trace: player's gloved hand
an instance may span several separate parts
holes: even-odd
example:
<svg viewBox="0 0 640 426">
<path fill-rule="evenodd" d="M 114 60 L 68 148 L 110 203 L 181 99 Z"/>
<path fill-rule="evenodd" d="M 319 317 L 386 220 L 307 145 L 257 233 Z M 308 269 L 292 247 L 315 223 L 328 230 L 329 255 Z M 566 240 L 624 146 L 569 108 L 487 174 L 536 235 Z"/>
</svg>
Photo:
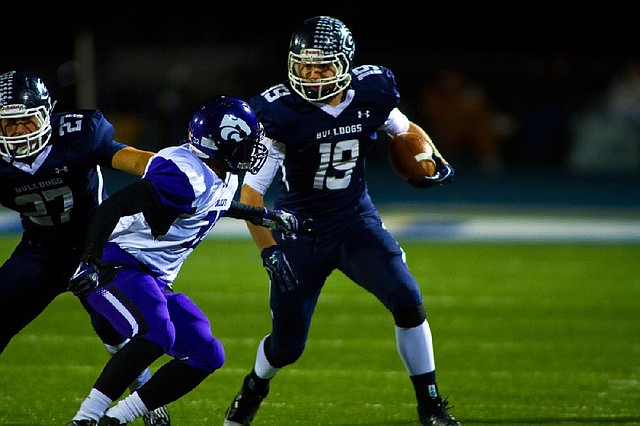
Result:
<svg viewBox="0 0 640 426">
<path fill-rule="evenodd" d="M 263 217 L 261 221 L 260 225 L 268 228 L 284 232 L 286 236 L 290 236 L 294 234 L 305 233 L 310 233 L 313 229 L 313 222 L 311 218 L 300 222 L 295 215 L 281 210 L 271 210 L 265 208 Z"/>
<path fill-rule="evenodd" d="M 101 263 L 93 256 L 89 255 L 85 255 L 68 283 L 67 290 L 72 292 L 75 296 L 85 296 L 98 287 L 103 286 L 111 282 L 122 267 L 111 263 Z"/>
<path fill-rule="evenodd" d="M 71 278 L 67 287 L 67 290 L 72 292 L 75 296 L 84 296 L 99 286 L 99 268 L 96 262 L 91 258 L 86 258 L 85 260 L 81 261 L 74 274 Z"/>
<path fill-rule="evenodd" d="M 271 281 L 271 283 L 278 292 L 283 293 L 295 290 L 300 285 L 290 265 L 281 249 L 276 245 L 262 249 L 261 256 L 263 260 L 263 265 L 266 269 Z"/>
<path fill-rule="evenodd" d="M 439 186 L 449 183 L 453 180 L 454 174 L 454 170 L 450 164 L 446 163 L 438 153 L 434 152 L 432 156 L 434 160 L 436 168 L 436 171 L 433 176 L 429 177 L 425 176 L 425 177 L 409 179 L 408 183 L 413 186 L 421 189 Z"/>
</svg>

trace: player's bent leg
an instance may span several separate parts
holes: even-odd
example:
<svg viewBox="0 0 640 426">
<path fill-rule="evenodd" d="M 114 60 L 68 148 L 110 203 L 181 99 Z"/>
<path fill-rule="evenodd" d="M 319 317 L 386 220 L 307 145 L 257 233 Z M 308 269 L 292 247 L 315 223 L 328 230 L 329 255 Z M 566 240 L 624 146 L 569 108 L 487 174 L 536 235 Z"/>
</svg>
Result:
<svg viewBox="0 0 640 426">
<path fill-rule="evenodd" d="M 183 360 L 173 359 L 161 367 L 143 387 L 107 410 L 103 417 L 115 419 L 122 424 L 128 424 L 150 411 L 158 408 L 178 399 L 197 387 L 201 382 L 209 376 L 210 372 L 189 365 Z"/>
<path fill-rule="evenodd" d="M 65 291 L 68 274 L 64 269 L 65 261 L 55 257 L 49 258 L 50 248 L 33 245 L 22 239 L 11 255 L 0 267 L 0 355 L 12 339 L 17 335 L 29 324 L 40 315 L 57 296 Z"/>
<path fill-rule="evenodd" d="M 166 364 L 155 373 L 148 386 L 141 386 L 138 391 L 139 395 L 145 406 L 150 408 L 159 407 L 142 415 L 143 420 L 146 426 L 158 426 L 171 425 L 166 405 L 170 402 L 179 398 L 193 389 L 205 378 L 223 365 L 225 360 L 223 344 L 211 334 L 210 324 L 205 314 L 186 295 L 179 293 L 165 292 L 168 310 L 170 311 L 175 329 L 175 341 L 167 354 L 177 359 Z M 189 359 L 186 362 L 179 359 Z"/>
<path fill-rule="evenodd" d="M 262 402 L 269 392 L 269 385 L 270 379 L 260 379 L 253 369 L 244 379 L 240 390 L 233 400 L 231 404 L 226 411 L 223 426 L 246 426 L 250 425 Z"/>
<path fill-rule="evenodd" d="M 151 372 L 149 367 L 147 367 L 129 386 L 130 391 L 133 392 L 140 388 L 144 383 L 149 380 L 151 376 Z M 130 341 L 130 339 L 125 339 L 124 341 L 118 344 L 114 345 L 110 345 L 105 343 L 105 346 L 108 352 L 112 355 L 122 348 L 124 345 Z"/>
<path fill-rule="evenodd" d="M 439 426 L 460 426 L 459 422 L 448 412 L 448 400 L 442 398 L 438 390 L 435 380 L 435 365 L 431 331 L 427 321 L 424 308 L 421 304 L 414 307 L 394 310 L 393 314 L 396 325 L 395 333 L 398 352 L 412 380 L 418 403 L 417 407 L 419 419 L 422 425 Z"/>
<path fill-rule="evenodd" d="M 170 416 L 166 406 L 162 406 L 154 410 L 150 411 L 142 416 L 143 422 L 145 426 L 170 426 Z M 151 378 L 151 371 L 148 366 L 129 386 L 129 389 L 132 393 L 137 390 Z M 126 339 L 126 340 L 116 345 L 111 345 L 105 344 L 105 346 L 109 352 L 113 355 L 127 343 L 131 339 Z"/>
<path fill-rule="evenodd" d="M 258 346 L 256 359 L 254 368 L 244 379 L 240 390 L 236 395 L 225 413 L 224 426 L 246 426 L 250 425 L 262 402 L 269 393 L 269 385 L 270 381 L 280 369 L 272 366 L 265 353 L 265 346 L 270 336 L 263 338 Z"/>
</svg>

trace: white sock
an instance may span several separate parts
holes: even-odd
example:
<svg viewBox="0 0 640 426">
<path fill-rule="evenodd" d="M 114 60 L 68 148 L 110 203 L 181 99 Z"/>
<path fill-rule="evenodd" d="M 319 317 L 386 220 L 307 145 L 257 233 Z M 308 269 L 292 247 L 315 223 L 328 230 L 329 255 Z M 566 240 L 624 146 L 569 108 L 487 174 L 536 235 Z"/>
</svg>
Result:
<svg viewBox="0 0 640 426">
<path fill-rule="evenodd" d="M 405 328 L 395 327 L 396 340 L 398 353 L 410 376 L 427 373 L 435 370 L 435 365 L 431 331 L 426 319 L 421 325 L 411 328 Z"/>
<path fill-rule="evenodd" d="M 118 419 L 121 423 L 126 424 L 133 422 L 137 418 L 148 412 L 148 410 L 136 391 L 123 400 L 119 401 L 117 405 L 107 410 L 106 415 L 110 417 Z"/>
<path fill-rule="evenodd" d="M 265 336 L 261 341 L 258 346 L 256 359 L 254 367 L 255 371 L 259 378 L 265 379 L 269 379 L 273 378 L 280 369 L 272 366 L 268 361 L 265 354 L 264 349 L 264 345 L 265 341 L 268 336 Z"/>
<path fill-rule="evenodd" d="M 113 401 L 101 392 L 94 388 L 92 388 L 88 396 L 81 404 L 80 408 L 73 419 L 75 420 L 90 419 L 98 421 L 104 414 Z"/>
</svg>

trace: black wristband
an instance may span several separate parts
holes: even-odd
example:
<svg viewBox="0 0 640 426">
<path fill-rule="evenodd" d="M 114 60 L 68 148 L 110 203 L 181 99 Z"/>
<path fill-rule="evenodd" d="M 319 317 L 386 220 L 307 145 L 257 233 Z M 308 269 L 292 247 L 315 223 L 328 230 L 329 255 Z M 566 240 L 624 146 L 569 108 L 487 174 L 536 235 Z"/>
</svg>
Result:
<svg viewBox="0 0 640 426">
<path fill-rule="evenodd" d="M 233 218 L 247 220 L 255 224 L 260 224 L 264 216 L 265 211 L 265 207 L 257 207 L 242 203 L 232 200 L 231 205 L 224 215 Z"/>
</svg>

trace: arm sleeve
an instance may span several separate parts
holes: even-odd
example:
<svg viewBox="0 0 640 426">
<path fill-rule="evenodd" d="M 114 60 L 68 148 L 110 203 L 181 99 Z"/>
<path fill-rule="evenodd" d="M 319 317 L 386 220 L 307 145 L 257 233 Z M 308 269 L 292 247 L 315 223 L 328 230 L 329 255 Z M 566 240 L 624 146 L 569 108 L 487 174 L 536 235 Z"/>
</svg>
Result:
<svg viewBox="0 0 640 426">
<path fill-rule="evenodd" d="M 249 221 L 254 224 L 260 225 L 264 216 L 265 209 L 261 207 L 256 207 L 252 206 L 232 200 L 230 206 L 224 215 L 233 218 L 240 219 Z"/>
<path fill-rule="evenodd" d="M 286 149 L 285 145 L 272 139 L 265 137 L 263 140 L 264 145 L 267 146 L 268 151 L 268 155 L 264 165 L 258 172 L 257 174 L 246 173 L 244 178 L 243 183 L 252 187 L 262 195 L 264 195 L 272 183 L 284 158 Z"/>
<path fill-rule="evenodd" d="M 148 179 L 143 178 L 136 182 L 127 186 L 115 193 L 104 201 L 98 208 L 89 226 L 83 259 L 92 258 L 95 263 L 101 258 L 102 252 L 107 241 L 121 217 L 128 216 L 141 212 L 148 209 L 159 208 L 162 206 L 161 200 L 153 186 Z"/>
<path fill-rule="evenodd" d="M 407 116 L 403 113 L 396 107 L 390 112 L 389 116 L 383 125 L 379 128 L 391 137 L 395 135 L 409 130 L 410 122 Z"/>
</svg>

